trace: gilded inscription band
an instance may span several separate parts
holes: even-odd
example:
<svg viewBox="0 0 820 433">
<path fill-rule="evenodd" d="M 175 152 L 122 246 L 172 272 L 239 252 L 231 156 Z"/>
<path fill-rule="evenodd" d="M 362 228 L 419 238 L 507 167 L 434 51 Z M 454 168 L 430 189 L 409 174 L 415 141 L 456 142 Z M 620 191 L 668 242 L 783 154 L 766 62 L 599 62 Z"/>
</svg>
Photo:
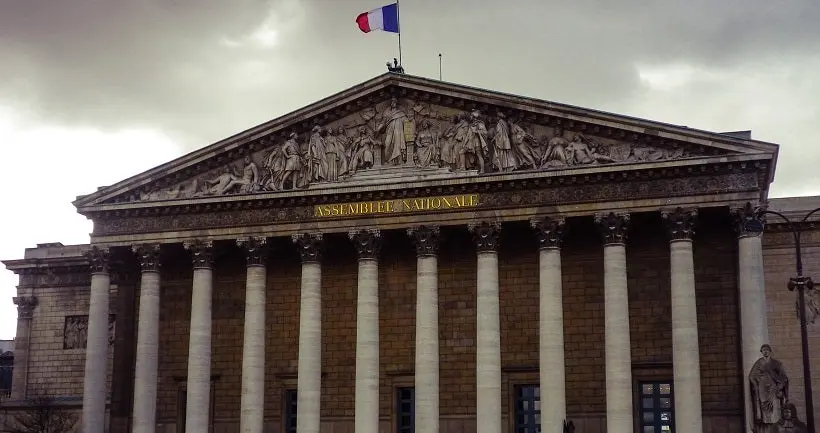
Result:
<svg viewBox="0 0 820 433">
<path fill-rule="evenodd" d="M 326 217 L 360 216 L 385 214 L 422 212 L 446 210 L 455 210 L 463 208 L 472 208 L 480 206 L 480 198 L 478 194 L 466 194 L 462 195 L 439 196 L 403 199 L 397 199 L 346 203 L 324 204 L 315 206 L 314 215 L 319 218 Z"/>
</svg>

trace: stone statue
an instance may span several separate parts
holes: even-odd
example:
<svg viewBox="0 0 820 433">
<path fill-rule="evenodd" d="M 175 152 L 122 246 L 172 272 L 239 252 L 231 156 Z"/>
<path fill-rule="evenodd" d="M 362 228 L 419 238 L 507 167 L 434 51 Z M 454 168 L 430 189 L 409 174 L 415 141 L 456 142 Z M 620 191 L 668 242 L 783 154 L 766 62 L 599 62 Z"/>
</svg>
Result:
<svg viewBox="0 0 820 433">
<path fill-rule="evenodd" d="M 513 171 L 519 167 L 519 162 L 514 152 L 510 138 L 509 126 L 506 120 L 506 116 L 502 112 L 498 112 L 496 125 L 493 140 L 493 145 L 492 166 L 501 172 Z"/>
<path fill-rule="evenodd" d="M 513 150 L 516 155 L 521 167 L 537 168 L 538 166 L 536 162 L 537 157 L 532 146 L 537 144 L 536 139 L 517 123 L 511 122 L 510 125 L 510 134 Z"/>
<path fill-rule="evenodd" d="M 806 322 L 809 323 L 814 324 L 820 314 L 820 290 L 812 288 L 814 289 L 804 291 L 805 313 Z M 799 318 L 799 298 L 796 302 L 796 306 Z"/>
<path fill-rule="evenodd" d="M 391 99 L 390 105 L 384 112 L 376 131 L 385 133 L 384 144 L 384 155 L 383 162 L 387 165 L 398 165 L 402 163 L 401 158 L 403 152 L 406 152 L 405 129 L 405 124 L 408 119 L 406 114 L 398 105 L 398 101 L 395 97 Z"/>
<path fill-rule="evenodd" d="M 446 129 L 444 133 L 440 153 L 440 166 L 443 167 L 455 168 L 459 165 L 460 151 L 464 146 L 469 128 L 469 116 L 463 113 L 459 113 L 455 115 L 453 125 Z"/>
<path fill-rule="evenodd" d="M 788 392 L 789 380 L 781 362 L 772 357 L 772 347 L 765 343 L 760 349 L 762 356 L 755 362 L 750 371 L 748 379 L 750 383 L 752 414 L 754 433 L 777 433 L 776 424 L 780 421 L 783 410 L 788 401 Z"/>
<path fill-rule="evenodd" d="M 439 139 L 437 131 L 434 130 L 429 120 L 423 119 L 421 122 L 421 128 L 416 137 L 416 149 L 418 161 L 420 167 L 428 167 L 437 166 L 439 155 Z"/>
<path fill-rule="evenodd" d="M 776 433 L 808 433 L 807 425 L 798 419 L 796 408 L 794 404 L 788 403 L 783 407 L 781 420 L 779 422 L 778 420 Z"/>
<path fill-rule="evenodd" d="M 64 349 L 82 349 L 86 348 L 87 342 L 87 336 L 88 316 L 69 316 L 65 318 L 64 339 Z"/>
<path fill-rule="evenodd" d="M 268 176 L 267 187 L 271 190 L 284 190 L 286 182 L 290 181 L 291 184 L 290 189 L 296 189 L 299 176 L 304 164 L 299 152 L 299 147 L 296 141 L 297 137 L 297 133 L 291 132 L 287 141 L 280 146 L 275 146 L 265 159 L 264 167 L 268 170 Z"/>
<path fill-rule="evenodd" d="M 480 113 L 476 110 L 472 112 L 470 122 L 463 145 L 459 150 L 459 155 L 458 170 L 466 170 L 476 165 L 480 173 L 485 171 L 485 161 L 484 156 L 489 152 L 489 143 L 488 132 L 485 123 L 480 117 Z"/>
<path fill-rule="evenodd" d="M 322 129 L 317 125 L 313 127 L 311 136 L 308 143 L 305 159 L 307 163 L 306 176 L 304 180 L 305 185 L 326 180 L 328 172 L 328 168 L 326 146 L 325 140 L 321 133 Z"/>
<path fill-rule="evenodd" d="M 347 171 L 348 167 L 348 161 L 345 148 L 338 136 L 334 135 L 332 129 L 326 128 L 324 137 L 327 169 L 327 182 L 333 182 L 338 181 L 340 176 L 344 175 Z"/>
<path fill-rule="evenodd" d="M 397 73 L 401 73 L 401 74 L 405 73 L 404 68 L 401 66 L 396 58 L 393 59 L 393 62 L 392 66 L 390 61 L 386 62 L 387 67 L 389 72 Z"/>
<path fill-rule="evenodd" d="M 570 143 L 567 139 L 563 137 L 564 132 L 563 128 L 557 127 L 553 138 L 548 141 L 547 148 L 541 158 L 540 164 L 542 168 L 565 167 L 568 163 L 568 156 L 567 149 Z"/>
<path fill-rule="evenodd" d="M 377 157 L 380 153 L 378 148 L 379 143 L 374 139 L 365 126 L 361 126 L 358 130 L 358 136 L 354 138 L 351 145 L 348 149 L 348 157 L 349 163 L 348 168 L 348 172 L 353 173 L 360 169 L 365 169 L 380 165 L 380 158 Z"/>
</svg>

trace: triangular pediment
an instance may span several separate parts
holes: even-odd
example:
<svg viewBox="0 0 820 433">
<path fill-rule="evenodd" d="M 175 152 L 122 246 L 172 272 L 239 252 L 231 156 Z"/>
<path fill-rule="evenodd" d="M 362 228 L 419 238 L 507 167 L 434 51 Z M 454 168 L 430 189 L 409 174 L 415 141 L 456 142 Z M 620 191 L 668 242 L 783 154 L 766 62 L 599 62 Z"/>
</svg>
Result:
<svg viewBox="0 0 820 433">
<path fill-rule="evenodd" d="M 359 188 L 371 189 L 380 185 L 449 179 L 532 177 L 692 164 L 692 161 L 768 160 L 773 168 L 778 145 L 753 140 L 738 133 L 719 134 L 457 85 L 391 72 L 311 105 L 191 153 L 156 168 L 75 200 L 80 211 L 130 204 L 150 205 L 189 200 L 223 200 L 227 197 L 248 198 L 298 192 Z"/>
</svg>

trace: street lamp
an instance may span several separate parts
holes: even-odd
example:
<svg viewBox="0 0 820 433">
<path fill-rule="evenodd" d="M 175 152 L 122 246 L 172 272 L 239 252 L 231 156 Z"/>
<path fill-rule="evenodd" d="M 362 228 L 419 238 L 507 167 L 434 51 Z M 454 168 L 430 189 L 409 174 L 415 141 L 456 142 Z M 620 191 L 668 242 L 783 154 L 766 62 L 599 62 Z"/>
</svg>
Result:
<svg viewBox="0 0 820 433">
<path fill-rule="evenodd" d="M 815 427 L 811 375 L 806 317 L 805 292 L 814 289 L 814 284 L 811 278 L 803 275 L 803 268 L 801 246 L 801 235 L 804 224 L 814 213 L 819 212 L 820 208 L 816 208 L 804 216 L 799 224 L 795 225 L 791 220 L 781 213 L 763 208 L 758 210 L 758 215 L 771 214 L 778 216 L 785 221 L 794 238 L 796 266 L 796 277 L 790 278 L 787 286 L 790 291 L 798 290 L 798 314 L 801 332 L 801 342 L 806 410 L 807 428 L 809 433 L 816 433 Z M 759 219 L 750 219 L 758 224 L 762 224 Z"/>
</svg>

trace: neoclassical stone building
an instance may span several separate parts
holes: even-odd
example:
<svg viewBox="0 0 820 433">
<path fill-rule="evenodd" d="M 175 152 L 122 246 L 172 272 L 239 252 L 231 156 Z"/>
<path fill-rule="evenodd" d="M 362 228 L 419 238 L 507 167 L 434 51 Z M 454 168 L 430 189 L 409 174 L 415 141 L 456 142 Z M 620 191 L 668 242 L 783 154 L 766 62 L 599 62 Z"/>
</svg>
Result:
<svg viewBox="0 0 820 433">
<path fill-rule="evenodd" d="M 754 140 L 748 133 L 712 133 L 389 72 L 304 108 L 77 199 L 77 210 L 95 222 L 89 245 L 41 244 L 5 265 L 20 276 L 12 403 L 23 405 L 32 395 L 51 394 L 82 413 L 82 432 L 281 432 L 285 433 L 558 432 L 570 420 L 579 432 L 743 432 L 757 414 L 756 385 L 747 379 L 763 344 L 770 344 L 789 375 L 788 397 L 805 421 L 795 295 L 785 288 L 793 268 L 793 246 L 782 225 L 770 219 L 765 227 L 757 209 L 764 205 L 797 214 L 813 207 L 815 199 L 767 200 L 779 146 Z M 806 271 L 818 270 L 820 231 L 804 234 Z M 809 303 L 813 319 L 819 304 Z"/>
</svg>

